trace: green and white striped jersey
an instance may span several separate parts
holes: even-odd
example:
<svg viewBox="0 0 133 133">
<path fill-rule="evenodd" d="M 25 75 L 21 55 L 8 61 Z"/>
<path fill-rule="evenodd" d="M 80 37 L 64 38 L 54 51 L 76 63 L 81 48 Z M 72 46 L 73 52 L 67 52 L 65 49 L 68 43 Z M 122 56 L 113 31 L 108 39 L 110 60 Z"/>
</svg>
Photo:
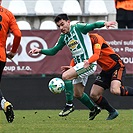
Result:
<svg viewBox="0 0 133 133">
<path fill-rule="evenodd" d="M 78 23 L 76 24 L 71 26 L 70 28 L 70 32 L 66 34 L 61 34 L 58 40 L 58 41 L 54 47 L 46 50 L 41 50 L 41 53 L 47 55 L 52 55 L 56 54 L 59 50 L 61 50 L 66 44 L 67 46 L 70 50 L 74 59 L 75 63 L 76 64 L 82 62 L 92 56 L 93 52 L 90 38 L 88 34 L 88 32 L 93 30 L 95 28 L 99 28 L 104 26 L 104 22 L 97 22 L 92 24 L 84 23 Z"/>
</svg>

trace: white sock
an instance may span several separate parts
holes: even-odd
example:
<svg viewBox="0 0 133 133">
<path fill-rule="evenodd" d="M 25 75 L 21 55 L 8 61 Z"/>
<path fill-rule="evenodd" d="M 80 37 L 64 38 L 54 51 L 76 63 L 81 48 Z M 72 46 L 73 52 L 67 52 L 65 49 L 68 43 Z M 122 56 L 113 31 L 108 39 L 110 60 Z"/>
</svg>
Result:
<svg viewBox="0 0 133 133">
<path fill-rule="evenodd" d="M 4 109 L 4 103 L 7 101 L 3 98 L 2 97 L 1 104 L 2 109 Z"/>
<path fill-rule="evenodd" d="M 70 104 L 66 103 L 66 105 L 71 106 L 73 106 L 73 104 Z"/>
</svg>

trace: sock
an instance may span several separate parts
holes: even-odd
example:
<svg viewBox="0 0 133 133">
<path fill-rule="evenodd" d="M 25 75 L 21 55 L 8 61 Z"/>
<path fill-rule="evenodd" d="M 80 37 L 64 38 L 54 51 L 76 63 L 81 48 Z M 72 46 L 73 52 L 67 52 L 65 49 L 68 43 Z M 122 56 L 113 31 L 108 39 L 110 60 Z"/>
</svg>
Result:
<svg viewBox="0 0 133 133">
<path fill-rule="evenodd" d="M 64 81 L 65 85 L 65 93 L 67 105 L 69 104 L 73 104 L 73 92 L 74 94 L 73 89 L 73 85 L 71 80 L 66 80 Z"/>
<path fill-rule="evenodd" d="M 120 88 L 121 92 L 121 96 L 133 96 L 133 88 L 128 86 L 121 86 Z"/>
<path fill-rule="evenodd" d="M 1 104 L 2 109 L 4 109 L 4 103 L 7 101 L 3 98 L 2 97 Z"/>
<path fill-rule="evenodd" d="M 103 109 L 105 109 L 109 112 L 114 112 L 115 110 L 103 96 L 100 96 L 100 97 L 95 103 L 100 107 Z"/>
<path fill-rule="evenodd" d="M 73 106 L 73 103 L 69 104 L 70 103 L 66 103 L 67 106 Z"/>
<path fill-rule="evenodd" d="M 86 93 L 83 93 L 82 97 L 77 99 L 79 100 L 92 111 L 94 110 L 95 105 L 90 98 Z"/>
</svg>

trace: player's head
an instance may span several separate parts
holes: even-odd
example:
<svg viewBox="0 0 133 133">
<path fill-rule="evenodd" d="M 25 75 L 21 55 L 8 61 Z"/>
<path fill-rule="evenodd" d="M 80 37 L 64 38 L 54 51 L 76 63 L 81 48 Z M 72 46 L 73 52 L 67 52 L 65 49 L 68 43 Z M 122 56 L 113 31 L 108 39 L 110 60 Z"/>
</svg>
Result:
<svg viewBox="0 0 133 133">
<path fill-rule="evenodd" d="M 63 34 L 65 34 L 69 32 L 70 28 L 70 20 L 68 16 L 66 15 L 68 14 L 59 14 L 59 15 L 55 17 L 54 21 L 56 24 L 60 29 Z"/>
</svg>

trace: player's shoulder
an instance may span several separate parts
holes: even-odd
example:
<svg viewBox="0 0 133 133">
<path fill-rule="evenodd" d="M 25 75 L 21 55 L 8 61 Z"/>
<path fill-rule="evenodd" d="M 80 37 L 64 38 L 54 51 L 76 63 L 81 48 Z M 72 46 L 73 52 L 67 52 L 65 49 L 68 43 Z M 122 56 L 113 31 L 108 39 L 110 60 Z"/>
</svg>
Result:
<svg viewBox="0 0 133 133">
<path fill-rule="evenodd" d="M 89 33 L 89 35 L 91 40 L 94 44 L 97 43 L 102 44 L 103 40 L 104 40 L 102 36 L 96 33 Z"/>
<path fill-rule="evenodd" d="M 76 24 L 71 26 L 73 30 L 74 29 L 79 30 L 82 32 L 83 32 L 87 24 L 88 23 L 81 22 L 80 22 L 76 23 Z"/>
<path fill-rule="evenodd" d="M 101 38 L 102 36 L 97 33 L 89 33 L 89 36 L 95 38 L 93 37 L 97 38 Z"/>
<path fill-rule="evenodd" d="M 58 42 L 61 41 L 59 42 L 63 42 L 65 39 L 65 34 L 61 33 L 59 37 Z"/>
<path fill-rule="evenodd" d="M 87 23 L 83 22 L 79 22 L 74 25 L 74 26 L 78 28 L 83 27 L 87 25 Z"/>
<path fill-rule="evenodd" d="M 1 10 L 2 11 L 6 14 L 10 16 L 14 16 L 12 12 L 6 8 L 2 6 L 0 6 Z"/>
<path fill-rule="evenodd" d="M 62 33 L 60 35 L 61 39 L 62 38 L 66 35 Z"/>
</svg>

